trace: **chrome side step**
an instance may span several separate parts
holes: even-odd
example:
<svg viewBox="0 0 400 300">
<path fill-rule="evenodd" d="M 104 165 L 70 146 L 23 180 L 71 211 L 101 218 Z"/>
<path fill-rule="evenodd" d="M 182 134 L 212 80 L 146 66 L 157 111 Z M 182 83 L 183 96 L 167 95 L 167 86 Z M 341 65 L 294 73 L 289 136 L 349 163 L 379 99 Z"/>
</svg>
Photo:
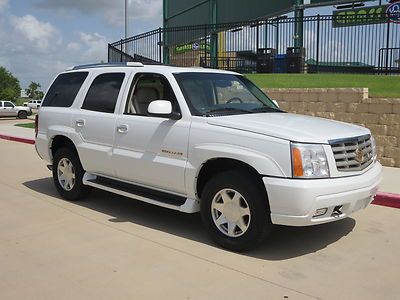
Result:
<svg viewBox="0 0 400 300">
<path fill-rule="evenodd" d="M 123 182 L 99 176 L 86 172 L 83 178 L 83 184 L 133 199 L 170 209 L 186 213 L 195 213 L 200 210 L 199 201 L 174 195 L 170 195 L 166 193 L 162 193 Z"/>
</svg>

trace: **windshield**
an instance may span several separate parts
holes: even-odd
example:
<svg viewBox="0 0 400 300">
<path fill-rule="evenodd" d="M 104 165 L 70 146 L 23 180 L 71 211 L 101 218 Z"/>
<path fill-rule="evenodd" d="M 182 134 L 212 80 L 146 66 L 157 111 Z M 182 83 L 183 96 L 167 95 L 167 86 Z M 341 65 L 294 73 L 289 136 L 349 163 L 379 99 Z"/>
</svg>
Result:
<svg viewBox="0 0 400 300">
<path fill-rule="evenodd" d="M 182 90 L 191 111 L 193 115 L 202 116 L 218 116 L 223 115 L 252 113 L 269 112 L 281 112 L 277 106 L 257 87 L 250 81 L 242 76 L 231 74 L 205 73 L 184 73 L 174 74 Z"/>
</svg>

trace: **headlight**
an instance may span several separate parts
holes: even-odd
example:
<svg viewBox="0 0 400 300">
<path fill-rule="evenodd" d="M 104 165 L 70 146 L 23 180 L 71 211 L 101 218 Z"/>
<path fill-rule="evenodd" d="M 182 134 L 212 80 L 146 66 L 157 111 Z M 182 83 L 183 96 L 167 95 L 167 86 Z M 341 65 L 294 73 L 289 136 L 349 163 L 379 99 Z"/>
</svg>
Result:
<svg viewBox="0 0 400 300">
<path fill-rule="evenodd" d="M 293 177 L 300 178 L 325 178 L 330 176 L 329 168 L 325 152 L 322 145 L 291 143 L 292 163 L 292 169 Z"/>
<path fill-rule="evenodd" d="M 371 134 L 371 138 L 370 138 L 372 150 L 373 159 L 374 163 L 377 159 L 376 141 L 375 140 L 373 136 Z"/>
</svg>

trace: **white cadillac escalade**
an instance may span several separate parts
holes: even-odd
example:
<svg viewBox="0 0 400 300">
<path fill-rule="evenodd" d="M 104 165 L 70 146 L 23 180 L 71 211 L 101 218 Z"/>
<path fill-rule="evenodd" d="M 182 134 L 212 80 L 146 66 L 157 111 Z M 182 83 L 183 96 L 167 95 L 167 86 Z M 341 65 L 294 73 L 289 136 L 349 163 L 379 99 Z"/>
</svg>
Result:
<svg viewBox="0 0 400 300">
<path fill-rule="evenodd" d="M 182 68 L 165 66 L 145 66 L 139 63 L 78 66 L 59 74 L 47 92 L 37 118 L 36 147 L 39 156 L 50 164 L 56 188 L 62 197 L 69 200 L 81 199 L 94 187 L 141 201 L 187 213 L 201 212 L 205 226 L 214 240 L 222 246 L 235 251 L 248 250 L 264 240 L 275 224 L 295 226 L 315 225 L 342 219 L 371 204 L 381 179 L 382 166 L 376 160 L 375 141 L 368 129 L 350 124 L 284 112 L 256 86 L 240 74 L 207 69 Z"/>
</svg>

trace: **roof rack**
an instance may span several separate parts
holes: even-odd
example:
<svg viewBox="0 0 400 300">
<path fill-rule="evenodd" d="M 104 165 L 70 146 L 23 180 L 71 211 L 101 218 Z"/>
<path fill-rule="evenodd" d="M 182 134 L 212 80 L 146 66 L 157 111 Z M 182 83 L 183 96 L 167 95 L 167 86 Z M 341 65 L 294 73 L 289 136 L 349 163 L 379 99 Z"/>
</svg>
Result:
<svg viewBox="0 0 400 300">
<path fill-rule="evenodd" d="M 138 62 L 123 62 L 119 63 L 104 63 L 88 64 L 75 66 L 67 69 L 67 71 L 74 70 L 86 69 L 91 68 L 110 67 L 144 67 L 144 65 L 142 63 Z"/>
</svg>

